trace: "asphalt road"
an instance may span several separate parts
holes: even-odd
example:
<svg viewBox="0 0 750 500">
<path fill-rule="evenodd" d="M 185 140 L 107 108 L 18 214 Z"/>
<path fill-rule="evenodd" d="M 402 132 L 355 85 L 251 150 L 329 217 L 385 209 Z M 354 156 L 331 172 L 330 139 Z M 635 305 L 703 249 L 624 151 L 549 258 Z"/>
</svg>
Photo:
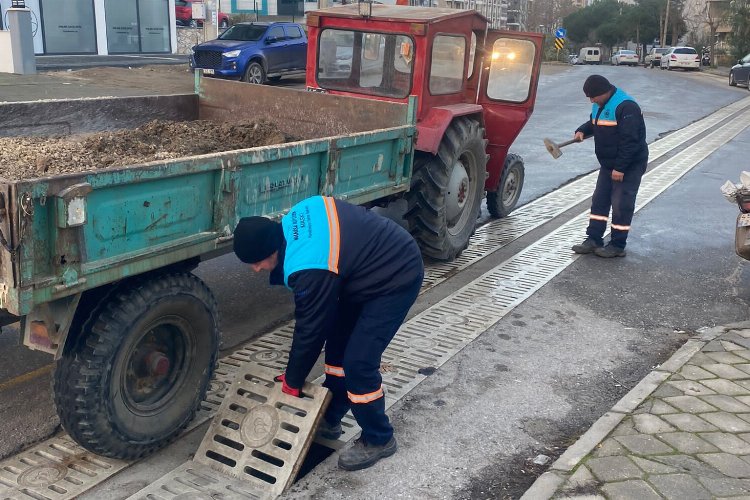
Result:
<svg viewBox="0 0 750 500">
<path fill-rule="evenodd" d="M 750 136 L 747 131 L 720 149 L 635 217 L 627 258 L 610 261 L 583 257 L 455 357 L 398 404 L 392 413 L 403 451 L 374 469 L 353 475 L 340 473 L 326 461 L 296 486 L 296 496 L 344 497 L 479 498 L 515 497 L 532 481 L 526 459 L 541 451 L 550 454 L 576 437 L 656 364 L 668 356 L 692 329 L 747 319 L 747 267 L 733 254 L 733 224 L 737 209 L 721 198 L 718 188 L 727 179 L 738 179 Z M 566 140 L 587 117 L 590 105 L 580 89 L 585 76 L 597 71 L 638 99 L 644 111 L 650 140 L 680 128 L 747 94 L 747 89 L 728 88 L 725 79 L 700 74 L 617 67 L 546 66 L 541 79 L 536 111 L 512 148 L 526 160 L 526 179 L 522 203 L 536 198 L 595 168 L 592 143 L 570 146 L 559 160 L 552 160 L 542 145 L 542 137 Z M 50 358 L 21 349 L 11 329 L 0 334 L 7 357 L 0 370 L 0 457 L 49 434 L 57 424 L 49 394 L 49 374 L 44 372 Z M 291 306 L 287 292 L 270 288 L 229 255 L 201 265 L 196 272 L 211 286 L 221 305 L 225 347 L 232 347 L 290 316 Z M 510 255 L 510 249 L 497 254 L 421 298 L 416 309 L 425 307 Z M 132 470 L 139 484 L 150 481 L 164 472 L 157 457 Z M 31 368 L 42 370 L 28 380 L 17 378 Z M 535 233 L 519 245 L 530 243 Z"/>
</svg>

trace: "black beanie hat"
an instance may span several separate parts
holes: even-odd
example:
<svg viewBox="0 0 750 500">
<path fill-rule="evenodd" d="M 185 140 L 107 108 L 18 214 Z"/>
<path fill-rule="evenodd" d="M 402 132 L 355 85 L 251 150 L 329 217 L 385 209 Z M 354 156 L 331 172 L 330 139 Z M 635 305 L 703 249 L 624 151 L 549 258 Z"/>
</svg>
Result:
<svg viewBox="0 0 750 500">
<path fill-rule="evenodd" d="M 267 258 L 282 247 L 283 239 L 283 232 L 281 224 L 264 217 L 253 216 L 249 217 L 241 218 L 237 226 L 234 231 L 234 237 L 233 246 L 234 252 L 241 261 L 245 263 L 251 264 L 259 262 Z"/>
<path fill-rule="evenodd" d="M 586 80 L 583 86 L 583 91 L 587 98 L 596 97 L 606 93 L 614 88 L 612 84 L 603 76 L 594 74 L 589 76 Z"/>
</svg>

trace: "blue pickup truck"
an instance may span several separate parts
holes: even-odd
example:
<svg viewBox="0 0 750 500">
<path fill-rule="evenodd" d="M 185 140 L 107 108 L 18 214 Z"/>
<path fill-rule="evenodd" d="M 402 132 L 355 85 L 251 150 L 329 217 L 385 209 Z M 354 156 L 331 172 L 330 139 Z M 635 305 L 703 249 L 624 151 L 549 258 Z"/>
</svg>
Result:
<svg viewBox="0 0 750 500">
<path fill-rule="evenodd" d="M 218 39 L 206 42 L 193 47 L 190 63 L 191 67 L 201 69 L 203 75 L 231 79 L 237 79 L 256 84 L 263 84 L 269 81 L 278 81 L 283 76 L 303 76 L 306 68 L 307 46 L 307 35 L 300 24 L 286 22 L 266 23 L 254 22 L 236 24 L 220 35 Z"/>
</svg>

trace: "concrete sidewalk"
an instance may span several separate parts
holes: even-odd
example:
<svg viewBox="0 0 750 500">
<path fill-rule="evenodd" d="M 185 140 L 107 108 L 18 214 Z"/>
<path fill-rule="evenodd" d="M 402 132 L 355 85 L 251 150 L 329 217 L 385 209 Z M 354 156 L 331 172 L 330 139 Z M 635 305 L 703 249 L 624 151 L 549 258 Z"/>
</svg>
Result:
<svg viewBox="0 0 750 500">
<path fill-rule="evenodd" d="M 691 339 L 666 362 L 656 368 L 599 420 L 551 466 L 550 470 L 538 478 L 522 498 L 532 500 L 553 499 L 677 499 L 750 498 L 750 322 L 709 329 Z"/>
</svg>

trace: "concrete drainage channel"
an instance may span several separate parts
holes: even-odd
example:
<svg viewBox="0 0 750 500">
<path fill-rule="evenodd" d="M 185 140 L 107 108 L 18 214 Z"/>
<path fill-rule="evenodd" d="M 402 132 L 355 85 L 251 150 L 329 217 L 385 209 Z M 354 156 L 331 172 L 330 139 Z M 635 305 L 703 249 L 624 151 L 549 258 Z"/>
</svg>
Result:
<svg viewBox="0 0 750 500">
<path fill-rule="evenodd" d="M 383 379 L 388 409 L 424 379 L 426 371 L 438 368 L 488 328 L 577 259 L 568 248 L 580 240 L 588 220 L 586 212 L 575 217 L 556 230 L 405 323 L 384 356 Z M 0 496 L 4 499 L 60 500 L 75 498 L 131 464 L 101 457 L 87 452 L 63 435 L 48 440 L 0 463 Z M 594 172 L 517 210 L 509 218 L 494 221 L 480 228 L 461 257 L 452 263 L 429 266 L 425 280 L 425 290 L 433 287 L 495 251 L 584 201 L 593 193 L 596 176 Z M 744 98 L 652 144 L 650 161 L 655 161 L 674 149 L 717 126 L 735 114 L 741 114 L 649 172 L 643 178 L 637 210 L 652 200 L 717 148 L 741 132 L 750 121 L 750 98 Z M 215 379 L 198 415 L 188 430 L 200 425 L 216 413 L 236 375 L 250 364 L 278 373 L 285 369 L 294 324 L 287 324 L 249 343 L 234 353 L 220 360 Z M 268 494 L 211 470 L 208 466 L 195 462 L 188 462 L 130 498 L 140 499 L 209 498 L 221 495 L 237 498 L 266 498 Z M 344 421 L 344 435 L 336 442 L 321 443 L 337 449 L 357 435 L 358 427 L 350 415 Z"/>
</svg>

